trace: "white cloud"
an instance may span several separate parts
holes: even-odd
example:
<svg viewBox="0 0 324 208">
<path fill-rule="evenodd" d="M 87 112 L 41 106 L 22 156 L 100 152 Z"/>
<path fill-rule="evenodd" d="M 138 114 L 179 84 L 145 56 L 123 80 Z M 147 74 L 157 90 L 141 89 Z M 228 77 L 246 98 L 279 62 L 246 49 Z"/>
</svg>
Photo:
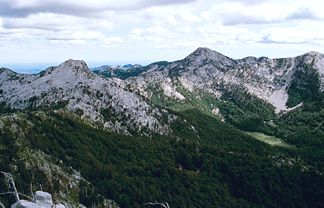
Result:
<svg viewBox="0 0 324 208">
<path fill-rule="evenodd" d="M 160 25 L 155 25 L 155 26 L 147 28 L 138 28 L 132 29 L 129 35 L 130 37 L 134 39 L 147 41 L 160 42 L 166 41 L 166 40 L 174 38 L 178 35 L 177 33 L 173 32 L 167 28 Z"/>
<path fill-rule="evenodd" d="M 7 18 L 3 19 L 2 23 L 2 27 L 9 29 L 30 29 L 51 30 L 55 31 L 68 29 L 71 30 L 77 30 L 81 28 L 95 28 L 98 30 L 102 29 L 109 30 L 114 29 L 115 25 L 113 22 L 106 20 L 95 19 L 83 18 L 65 15 L 61 15 L 48 13 L 42 13 L 40 14 L 34 14 L 29 16 L 25 18 Z"/>
<path fill-rule="evenodd" d="M 111 37 L 107 37 L 103 38 L 104 47 L 115 47 L 125 42 L 124 39 L 123 39 L 119 37 L 113 36 Z"/>
<path fill-rule="evenodd" d="M 182 41 L 180 42 L 173 42 L 161 44 L 156 45 L 155 47 L 158 48 L 162 49 L 169 48 L 173 49 L 186 48 L 193 48 L 191 49 L 197 48 L 203 45 L 201 44 L 203 43 L 192 41 Z"/>
<path fill-rule="evenodd" d="M 70 44 L 78 44 L 76 45 L 91 43 L 95 43 L 107 45 L 122 43 L 122 38 L 117 39 L 117 37 L 112 38 L 110 34 L 116 25 L 110 21 L 97 19 L 74 17 L 75 16 L 62 15 L 46 13 L 42 14 L 34 14 L 24 18 L 3 18 L 0 23 L 0 36 L 4 39 L 14 41 L 21 41 L 25 39 L 44 40 L 50 41 L 51 43 Z"/>
<path fill-rule="evenodd" d="M 217 43 L 226 44 L 247 43 L 251 43 L 258 42 L 260 39 L 259 35 L 255 32 L 246 28 L 241 27 L 227 26 L 222 26 L 224 25 L 217 23 L 219 24 L 208 24 L 198 28 L 198 32 L 201 37 L 203 37 L 203 42 L 213 44 Z"/>
<path fill-rule="evenodd" d="M 97 45 L 101 47 L 115 47 L 125 42 L 122 38 L 114 36 L 108 36 L 100 32 L 94 31 L 70 31 L 66 30 L 58 33 L 50 34 L 47 36 L 47 40 L 51 42 L 57 43 L 70 44 L 82 45 L 87 44 L 93 44 Z"/>
<path fill-rule="evenodd" d="M 212 21 L 215 19 L 221 20 L 223 24 L 227 25 L 248 24 L 262 24 L 283 22 L 288 20 L 299 19 L 315 19 L 319 18 L 313 8 L 311 7 L 312 5 L 301 4 L 297 4 L 294 2 L 285 3 L 279 2 L 267 2 L 256 4 L 245 4 L 241 2 L 226 2 L 219 4 L 215 4 L 210 11 L 204 13 L 203 16 L 206 19 Z"/>
<path fill-rule="evenodd" d="M 258 4 L 266 2 L 275 2 L 275 0 L 223 0 L 223 2 L 237 2 L 248 5 L 254 4 Z"/>
<path fill-rule="evenodd" d="M 196 0 L 134 0 L 130 1 L 110 0 L 67 0 L 63 1 L 51 0 L 0 0 L 0 15 L 4 16 L 19 17 L 24 17 L 28 16 L 32 14 L 41 13 L 46 13 L 67 14 L 77 16 L 95 16 L 100 13 L 107 11 L 139 10 L 155 6 L 160 6 L 182 4 L 193 2 Z"/>
<path fill-rule="evenodd" d="M 167 14 L 166 18 L 168 23 L 172 24 L 173 25 L 180 25 L 186 23 L 196 23 L 201 21 L 200 17 L 193 13 L 192 11 L 188 10 L 179 10 L 176 12 L 172 12 L 171 14 Z"/>
<path fill-rule="evenodd" d="M 261 35 L 263 36 L 262 43 L 287 44 L 303 44 L 308 45 L 306 44 L 314 45 L 323 44 L 324 42 L 324 29 L 320 28 L 316 25 L 308 23 L 306 23 L 293 27 L 275 27 L 266 29 L 262 31 Z M 304 28 L 308 28 L 305 31 Z"/>
<path fill-rule="evenodd" d="M 11 48 L 11 55 L 0 53 L 0 61 L 10 56 L 15 57 L 18 52 L 22 54 L 24 50 L 19 50 L 21 45 L 25 46 L 27 53 L 20 56 L 37 53 L 31 50 L 41 48 L 45 54 L 58 46 L 64 48 L 66 54 L 90 53 L 89 57 L 103 57 L 107 53 L 119 60 L 128 58 L 125 53 L 147 60 L 147 57 L 153 57 L 156 52 L 155 60 L 158 60 L 160 55 L 166 54 L 162 58 L 171 56 L 169 51 L 177 51 L 175 55 L 179 58 L 190 50 L 200 46 L 223 48 L 224 52 L 229 47 L 235 56 L 246 51 L 241 49 L 245 47 L 263 54 L 276 54 L 279 48 L 286 48 L 285 52 L 290 50 L 299 51 L 308 49 L 324 51 L 324 30 L 322 26 L 324 22 L 324 1 L 318 0 L 182 0 L 134 0 L 130 1 L 110 0 L 68 0 L 64 1 L 48 0 L 0 0 L 0 39 L 2 48 Z M 143 55 L 135 53 L 140 50 Z M 40 57 L 31 55 L 31 58 Z M 60 51 L 58 56 L 63 56 Z M 134 53 L 129 53 L 131 49 Z"/>
</svg>

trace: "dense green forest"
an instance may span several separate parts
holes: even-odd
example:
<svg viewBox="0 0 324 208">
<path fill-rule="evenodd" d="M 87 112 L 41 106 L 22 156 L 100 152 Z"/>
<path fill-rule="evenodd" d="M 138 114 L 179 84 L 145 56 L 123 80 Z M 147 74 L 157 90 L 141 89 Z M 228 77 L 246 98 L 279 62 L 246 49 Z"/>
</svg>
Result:
<svg viewBox="0 0 324 208">
<path fill-rule="evenodd" d="M 16 113 L 21 119 L 17 119 L 16 124 L 25 132 L 18 137 L 10 124 L 5 124 L 0 133 L 1 151 L 0 164 L 2 170 L 11 172 L 17 177 L 17 186 L 28 194 L 28 182 L 37 179 L 42 181 L 42 173 L 26 169 L 23 164 L 19 164 L 17 156 L 23 147 L 42 151 L 52 156 L 54 161 L 61 161 L 79 171 L 92 184 L 80 184 L 81 190 L 78 196 L 81 203 L 88 207 L 101 199 L 97 194 L 116 201 L 122 207 L 143 207 L 144 203 L 151 201 L 157 201 L 168 202 L 172 207 L 324 207 L 323 146 L 323 127 L 316 122 L 323 118 L 323 113 L 314 113 L 323 104 L 320 102 L 283 116 L 278 119 L 283 128 L 277 128 L 276 133 L 273 129 L 269 130 L 291 143 L 296 144 L 297 148 L 284 148 L 271 146 L 254 139 L 231 125 L 223 122 L 217 118 L 194 108 L 182 110 L 173 112 L 180 118 L 173 124 L 173 136 L 164 137 L 155 135 L 151 138 L 126 136 L 112 133 L 89 126 L 76 117 L 61 111 L 34 111 Z M 43 187 L 50 191 L 56 189 L 44 180 Z M 314 125 L 317 129 L 314 133 L 305 131 L 308 127 Z M 295 130 L 305 125 L 299 132 Z"/>
</svg>

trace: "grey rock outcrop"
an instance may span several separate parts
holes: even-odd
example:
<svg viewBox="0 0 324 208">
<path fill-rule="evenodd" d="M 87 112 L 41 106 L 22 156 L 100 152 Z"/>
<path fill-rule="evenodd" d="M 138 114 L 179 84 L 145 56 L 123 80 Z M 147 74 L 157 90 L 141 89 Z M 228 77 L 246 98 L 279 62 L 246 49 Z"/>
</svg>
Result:
<svg viewBox="0 0 324 208">
<path fill-rule="evenodd" d="M 296 57 L 271 59 L 266 57 L 248 57 L 241 59 L 233 59 L 207 48 L 199 48 L 182 60 L 171 62 L 162 67 L 157 70 L 148 70 L 137 77 L 126 80 L 134 91 L 135 89 L 143 96 L 150 99 L 155 92 L 163 92 L 164 96 L 176 100 L 184 100 L 185 98 L 178 89 L 184 89 L 190 92 L 203 92 L 213 94 L 216 98 L 220 98 L 225 90 L 231 89 L 235 87 L 242 89 L 264 101 L 270 104 L 275 108 L 277 113 L 287 110 L 288 91 L 297 74 L 304 70 L 312 69 L 310 73 L 316 73 L 320 80 L 320 90 L 324 92 L 324 55 L 319 53 L 313 52 L 307 53 Z"/>
<path fill-rule="evenodd" d="M 165 134 L 169 131 L 168 126 L 160 122 L 163 112 L 157 108 L 153 107 L 137 94 L 126 89 L 125 83 L 121 80 L 116 78 L 105 79 L 91 72 L 84 61 L 70 59 L 56 67 L 51 67 L 44 71 L 38 74 L 19 74 L 7 69 L 0 69 L 0 103 L 4 102 L 9 107 L 15 109 L 32 109 L 57 106 L 65 109 L 79 116 L 83 119 L 89 120 L 96 124 L 100 124 L 111 131 L 129 134 L 130 130 L 143 131 Z M 102 113 L 106 111 L 110 113 Z"/>
<path fill-rule="evenodd" d="M 36 191 L 32 201 L 22 200 L 20 200 L 11 206 L 11 208 L 64 208 L 66 207 L 62 204 L 53 204 L 52 197 L 50 193 L 40 191 Z"/>
</svg>

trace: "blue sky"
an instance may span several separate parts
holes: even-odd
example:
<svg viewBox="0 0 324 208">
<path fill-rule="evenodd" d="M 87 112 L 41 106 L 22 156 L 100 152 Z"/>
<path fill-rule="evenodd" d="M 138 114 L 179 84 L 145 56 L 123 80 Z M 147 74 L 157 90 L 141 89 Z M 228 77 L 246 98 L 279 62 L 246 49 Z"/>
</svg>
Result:
<svg viewBox="0 0 324 208">
<path fill-rule="evenodd" d="M 295 56 L 310 51 L 324 52 L 324 1 L 320 0 L 174 0 L 69 0 L 62 1 L 51 0 L 0 0 L 0 66 L 10 67 L 18 71 L 29 72 L 39 70 L 48 65 L 56 65 L 69 58 L 85 60 L 89 65 L 135 63 L 145 64 L 160 60 L 166 60 L 171 61 L 181 59 L 200 46 L 208 47 L 234 58 L 240 58 L 251 55 L 256 56 L 282 57 Z"/>
</svg>

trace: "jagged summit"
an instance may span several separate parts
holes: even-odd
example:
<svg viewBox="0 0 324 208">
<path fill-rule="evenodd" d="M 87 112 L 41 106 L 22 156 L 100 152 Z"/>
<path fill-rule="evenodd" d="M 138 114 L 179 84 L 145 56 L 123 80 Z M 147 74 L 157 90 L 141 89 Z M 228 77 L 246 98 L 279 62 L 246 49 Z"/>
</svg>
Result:
<svg viewBox="0 0 324 208">
<path fill-rule="evenodd" d="M 241 59 L 236 60 L 239 62 L 245 62 L 243 63 L 247 62 L 252 63 L 257 63 L 259 60 L 259 58 L 252 56 L 248 56 Z"/>
<path fill-rule="evenodd" d="M 68 59 L 57 67 L 58 70 L 74 70 L 78 72 L 78 71 L 91 72 L 87 65 L 85 61 L 81 60 Z"/>
<path fill-rule="evenodd" d="M 17 73 L 12 70 L 7 68 L 0 68 L 0 74 L 5 73 L 14 74 Z"/>
<path fill-rule="evenodd" d="M 18 74 L 14 76 L 0 73 L 0 103 L 5 102 L 7 106 L 13 109 L 36 109 L 40 107 L 49 107 L 58 105 L 65 110 L 72 112 L 76 112 L 81 118 L 85 118 L 100 124 L 111 131 L 127 133 L 131 129 L 139 129 L 145 131 L 153 131 L 162 134 L 168 131 L 168 127 L 161 124 L 159 120 L 162 114 L 159 110 L 152 107 L 141 97 L 134 93 L 126 90 L 122 81 L 118 79 L 105 79 L 91 72 L 84 61 L 70 59 L 56 67 L 51 67 L 44 71 L 36 75 L 32 75 Z M 114 115 L 119 118 L 112 121 L 110 117 L 105 116 L 102 112 L 108 109 L 113 109 Z M 121 115 L 127 115 L 130 120 L 124 120 Z"/>
<path fill-rule="evenodd" d="M 61 78 L 65 78 L 63 74 L 67 75 L 68 74 L 75 74 L 79 75 L 82 74 L 89 75 L 89 77 L 92 73 L 90 69 L 88 67 L 85 61 L 81 60 L 68 59 L 59 65 L 50 67 L 45 70 L 44 70 L 37 74 L 41 77 L 43 77 L 52 74 L 61 74 Z"/>
<path fill-rule="evenodd" d="M 199 47 L 192 53 L 195 54 L 203 54 L 208 55 L 206 54 L 216 53 L 214 52 L 219 53 L 215 51 L 206 47 Z"/>
<path fill-rule="evenodd" d="M 227 57 L 221 53 L 218 52 L 205 47 L 200 47 L 198 48 L 187 57 L 200 57 L 214 59 L 224 58 L 222 57 L 230 58 L 228 57 Z"/>
<path fill-rule="evenodd" d="M 284 111 L 293 106 L 288 100 L 289 96 L 289 90 L 293 82 L 296 83 L 305 83 L 299 79 L 299 75 L 304 73 L 306 69 L 312 69 L 307 71 L 307 76 L 311 74 L 315 77 L 319 78 L 320 91 L 324 91 L 324 56 L 317 52 L 311 52 L 295 57 L 274 59 L 266 57 L 254 57 L 250 56 L 240 59 L 232 59 L 216 51 L 206 48 L 200 47 L 182 60 L 170 63 L 161 69 L 160 72 L 154 71 L 147 73 L 138 79 L 138 83 L 134 84 L 136 87 L 143 86 L 143 77 L 148 91 L 149 86 L 161 85 L 161 91 L 167 96 L 176 99 L 185 100 L 184 96 L 176 90 L 181 84 L 183 88 L 191 92 L 198 91 L 204 91 L 209 93 L 213 93 L 216 97 L 220 98 L 225 91 L 231 89 L 235 86 L 268 103 L 275 107 L 276 112 Z"/>
<path fill-rule="evenodd" d="M 72 66 L 73 65 L 85 64 L 86 65 L 85 61 L 83 60 L 69 59 L 68 59 L 61 64 L 62 65 L 63 64 Z"/>
<path fill-rule="evenodd" d="M 303 56 L 324 56 L 324 54 L 321 53 L 316 51 L 310 51 L 308 52 L 303 54 Z"/>
<path fill-rule="evenodd" d="M 271 59 L 266 57 L 257 58 L 253 57 L 248 57 L 241 59 L 233 59 L 209 48 L 199 47 L 184 59 L 173 62 L 163 62 L 160 64 L 152 64 L 145 67 L 141 67 L 133 71 L 129 71 L 131 75 L 119 74 L 120 77 L 124 76 L 125 80 L 131 76 L 138 77 L 125 82 L 118 79 L 104 79 L 90 71 L 87 65 L 84 61 L 70 59 L 55 67 L 51 67 L 37 75 L 26 75 L 16 74 L 13 76 L 9 73 L 2 73 L 0 77 L 0 81 L 3 82 L 2 88 L 5 93 L 0 99 L 6 102 L 14 108 L 20 109 L 27 108 L 30 104 L 29 99 L 39 97 L 42 102 L 36 102 L 37 106 L 44 104 L 49 105 L 52 103 L 57 103 L 59 99 L 64 98 L 71 101 L 69 107 L 75 111 L 76 107 L 72 107 L 73 102 L 79 105 L 79 101 L 85 101 L 85 96 L 88 98 L 87 103 L 96 103 L 98 109 L 112 105 L 110 98 L 117 95 L 119 102 L 127 105 L 131 103 L 125 95 L 133 97 L 140 103 L 141 99 L 134 94 L 127 92 L 125 85 L 132 85 L 133 91 L 140 91 L 145 98 L 149 98 L 152 93 L 148 90 L 150 86 L 160 86 L 165 95 L 173 97 L 182 101 L 185 97 L 176 90 L 176 84 L 181 84 L 186 89 L 190 91 L 199 90 L 206 90 L 213 93 L 217 96 L 221 96 L 222 90 L 225 87 L 239 86 L 251 94 L 273 105 L 278 111 L 286 109 L 286 103 L 288 98 L 288 94 L 287 90 L 296 78 L 294 73 L 302 71 L 301 69 L 311 66 L 314 70 L 309 71 L 319 76 L 321 91 L 324 91 L 324 59 L 323 55 L 317 52 L 310 52 L 300 56 L 292 58 Z M 93 111 L 90 104 L 82 103 L 81 108 L 87 116 L 93 117 L 95 114 L 95 120 L 100 120 L 101 116 L 99 111 Z M 91 92 L 105 92 L 107 97 L 101 96 L 93 96 Z M 178 80 L 173 80 L 173 76 L 178 78 L 180 83 L 176 83 Z M 131 110 L 134 106 L 129 105 L 127 109 Z M 145 123 L 143 119 L 139 123 Z M 143 102 L 143 106 L 147 104 Z"/>
<path fill-rule="evenodd" d="M 195 68 L 204 66 L 205 64 L 215 62 L 213 63 L 217 63 L 223 66 L 227 66 L 235 64 L 235 60 L 228 57 L 224 55 L 223 54 L 205 47 L 200 47 L 190 54 L 185 58 L 182 60 L 180 61 L 182 62 L 187 66 L 195 67 Z"/>
<path fill-rule="evenodd" d="M 185 59 L 191 57 L 201 57 L 208 58 L 216 60 L 226 59 L 230 59 L 235 60 L 217 51 L 210 49 L 206 47 L 198 47 L 198 48 L 186 57 Z M 271 58 L 265 56 L 257 57 L 252 56 L 248 56 L 240 59 L 237 59 L 237 61 L 251 61 L 253 62 L 270 60 Z M 321 53 L 317 51 L 310 51 L 295 57 L 291 57 L 293 58 L 302 57 L 324 57 L 324 54 Z"/>
<path fill-rule="evenodd" d="M 264 63 L 271 62 L 272 59 L 268 57 L 262 56 L 260 57 L 248 56 L 240 59 L 236 59 L 236 62 L 240 64 L 247 65 Z"/>
</svg>

